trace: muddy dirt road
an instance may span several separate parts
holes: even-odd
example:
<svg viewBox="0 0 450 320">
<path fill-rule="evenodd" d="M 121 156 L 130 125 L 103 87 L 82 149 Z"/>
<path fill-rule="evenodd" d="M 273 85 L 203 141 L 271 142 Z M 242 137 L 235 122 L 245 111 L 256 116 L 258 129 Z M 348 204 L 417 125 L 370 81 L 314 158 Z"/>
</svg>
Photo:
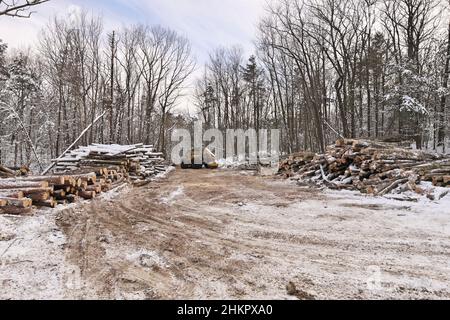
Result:
<svg viewBox="0 0 450 320">
<path fill-rule="evenodd" d="M 449 215 L 441 212 L 434 215 L 424 213 L 421 206 L 397 202 L 393 204 L 344 193 L 325 193 L 289 185 L 286 181 L 255 176 L 247 172 L 178 170 L 165 179 L 145 187 L 128 190 L 111 199 L 97 200 L 81 206 L 63 211 L 56 222 L 68 238 L 65 248 L 67 264 L 73 269 L 65 271 L 64 283 L 68 285 L 64 296 L 71 298 L 206 299 L 299 299 L 430 298 L 450 298 L 450 248 Z"/>
<path fill-rule="evenodd" d="M 294 184 L 271 177 L 254 176 L 248 172 L 199 170 L 178 170 L 161 180 L 144 187 L 112 191 L 90 202 L 82 202 L 58 209 L 39 211 L 35 217 L 0 216 L 0 299 L 173 299 L 365 299 L 396 298 L 405 299 L 450 298 L 450 203 L 425 201 L 414 203 L 367 197 L 349 192 L 322 191 L 298 187 Z"/>
</svg>

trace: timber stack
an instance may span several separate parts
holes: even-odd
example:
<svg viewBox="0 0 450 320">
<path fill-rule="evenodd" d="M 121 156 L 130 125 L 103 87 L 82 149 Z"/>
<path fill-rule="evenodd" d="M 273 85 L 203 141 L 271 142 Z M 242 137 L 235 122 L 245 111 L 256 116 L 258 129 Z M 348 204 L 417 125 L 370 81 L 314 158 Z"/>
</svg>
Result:
<svg viewBox="0 0 450 320">
<path fill-rule="evenodd" d="M 137 144 L 133 145 L 118 145 L 92 144 L 92 145 L 74 150 L 67 154 L 62 158 L 51 160 L 56 164 L 54 172 L 58 174 L 76 171 L 88 172 L 100 168 L 116 171 L 132 181 L 136 183 L 141 183 L 161 172 L 165 172 L 167 168 L 164 164 L 165 160 L 162 153 L 157 152 L 152 145 Z"/>
<path fill-rule="evenodd" d="M 29 214 L 33 207 L 46 207 L 53 208 L 57 206 L 75 202 L 79 199 L 93 199 L 99 194 L 109 190 L 125 182 L 124 176 L 113 170 L 108 170 L 104 168 L 98 168 L 95 172 L 85 173 L 72 173 L 68 175 L 38 176 L 34 176 L 19 178 L 14 178 L 0 179 L 0 214 Z"/>
<path fill-rule="evenodd" d="M 34 176 L 20 177 L 19 172 L 1 166 L 1 172 L 7 172 L 0 178 L 0 214 L 31 214 L 33 207 L 46 207 L 53 208 L 58 205 L 63 205 L 75 202 L 79 199 L 90 200 L 102 193 L 117 187 L 130 181 L 137 185 L 142 185 L 151 181 L 151 177 L 167 170 L 161 153 L 157 153 L 152 146 L 146 146 L 142 144 L 128 146 L 116 145 L 105 145 L 96 144 L 86 147 L 82 147 L 67 154 L 62 158 L 53 160 L 56 165 L 51 176 Z"/>
<path fill-rule="evenodd" d="M 4 166 L 0 165 L 0 179 L 3 178 L 8 178 L 20 176 L 26 176 L 28 175 L 30 171 L 28 167 L 23 166 L 19 168 L 11 168 Z"/>
<path fill-rule="evenodd" d="M 279 173 L 285 177 L 299 181 L 299 184 L 314 184 L 325 185 L 334 189 L 343 189 L 358 190 L 364 193 L 379 195 L 385 195 L 395 190 L 399 192 L 408 191 L 414 191 L 422 195 L 426 191 L 419 185 L 424 181 L 430 182 L 437 187 L 450 187 L 450 158 L 444 156 L 422 151 L 399 148 L 394 144 L 370 141 L 347 139 L 340 139 L 333 145 L 327 147 L 325 154 L 316 154 L 308 152 L 296 153 L 281 161 Z"/>
</svg>

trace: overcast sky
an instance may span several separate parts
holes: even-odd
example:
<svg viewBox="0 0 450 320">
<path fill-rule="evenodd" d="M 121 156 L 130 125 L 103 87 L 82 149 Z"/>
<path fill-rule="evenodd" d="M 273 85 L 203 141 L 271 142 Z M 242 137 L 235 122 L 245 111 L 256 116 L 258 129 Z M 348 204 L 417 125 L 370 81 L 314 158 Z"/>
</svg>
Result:
<svg viewBox="0 0 450 320">
<path fill-rule="evenodd" d="M 196 75 L 200 74 L 202 65 L 207 61 L 209 52 L 215 48 L 222 46 L 241 45 L 248 56 L 253 53 L 253 42 L 259 18 L 264 15 L 264 8 L 267 0 L 94 0 L 52 0 L 35 8 L 31 19 L 22 19 L 6 17 L 0 17 L 0 38 L 12 48 L 27 49 L 37 42 L 39 32 L 48 22 L 51 17 L 55 15 L 69 16 L 71 12 L 87 9 L 94 14 L 103 16 L 105 31 L 110 31 L 119 27 L 140 22 L 152 25 L 157 24 L 172 28 L 189 39 L 192 44 L 193 54 L 197 61 Z M 189 100 L 184 100 L 181 107 L 183 109 L 189 104 Z M 192 86 L 195 76 L 193 76 L 188 86 Z"/>
<path fill-rule="evenodd" d="M 174 29 L 191 40 L 195 55 L 201 63 L 207 58 L 207 53 L 214 47 L 241 44 L 248 54 L 252 53 L 253 47 L 252 43 L 255 33 L 255 28 L 259 18 L 264 14 L 264 6 L 267 0 L 95 0 L 51 0 L 51 1 L 35 8 L 36 12 L 31 19 L 21 19 L 5 17 L 0 17 L 0 37 L 12 47 L 22 47 L 32 46 L 36 40 L 40 29 L 44 26 L 53 15 L 68 15 L 70 11 L 78 10 L 84 8 L 104 17 L 106 31 L 119 28 L 123 25 L 141 22 L 149 24 L 159 24 Z"/>
</svg>

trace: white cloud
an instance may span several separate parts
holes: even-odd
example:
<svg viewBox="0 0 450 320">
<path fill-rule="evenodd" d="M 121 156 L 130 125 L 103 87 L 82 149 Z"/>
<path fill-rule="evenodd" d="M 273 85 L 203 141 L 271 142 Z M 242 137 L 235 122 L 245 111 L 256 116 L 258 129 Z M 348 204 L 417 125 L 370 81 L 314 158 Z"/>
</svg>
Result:
<svg viewBox="0 0 450 320">
<path fill-rule="evenodd" d="M 141 22 L 151 24 L 160 24 L 174 29 L 188 38 L 192 41 L 194 50 L 200 61 L 205 60 L 207 56 L 207 52 L 218 46 L 225 46 L 237 44 L 241 44 L 249 55 L 252 50 L 252 41 L 255 31 L 255 26 L 264 9 L 265 0 L 112 0 L 108 1 L 68 0 L 54 0 L 37 7 L 31 19 L 15 19 L 7 17 L 0 17 L 0 37 L 12 47 L 33 45 L 40 30 L 54 14 L 70 14 L 85 9 L 103 16 L 105 20 L 105 28 L 110 29 L 119 27 L 125 24 Z"/>
<path fill-rule="evenodd" d="M 237 44 L 241 44 L 248 53 L 252 50 L 252 42 L 255 32 L 255 27 L 264 10 L 265 0 L 158 0 L 118 0 L 121 4 L 126 5 L 137 12 L 147 12 L 160 23 L 166 26 L 172 27 L 190 39 L 193 43 L 194 48 L 201 59 L 207 56 L 206 52 L 217 46 L 227 46 Z"/>
<path fill-rule="evenodd" d="M 69 19 L 76 13 L 84 9 L 94 14 L 103 16 L 105 29 L 108 31 L 119 28 L 124 25 L 136 23 L 159 24 L 173 29 L 191 40 L 194 55 L 199 64 L 197 74 L 201 74 L 201 66 L 208 58 L 208 53 L 218 46 L 242 45 L 247 56 L 253 53 L 253 41 L 258 20 L 263 15 L 266 0 L 96 0 L 52 0 L 42 5 L 37 7 L 31 19 L 15 19 L 7 17 L 0 17 L 0 39 L 9 44 L 9 47 L 23 49 L 36 44 L 40 31 L 54 15 L 67 15 Z M 180 103 L 180 108 L 184 108 L 190 103 L 187 97 Z"/>
</svg>

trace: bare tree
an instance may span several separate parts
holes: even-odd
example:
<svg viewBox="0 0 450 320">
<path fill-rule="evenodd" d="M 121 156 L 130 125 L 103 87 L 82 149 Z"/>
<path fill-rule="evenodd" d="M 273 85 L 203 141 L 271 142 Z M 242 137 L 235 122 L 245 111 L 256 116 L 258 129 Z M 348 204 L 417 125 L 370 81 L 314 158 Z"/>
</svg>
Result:
<svg viewBox="0 0 450 320">
<path fill-rule="evenodd" d="M 4 15 L 6 16 L 24 18 L 30 18 L 34 12 L 29 10 L 33 7 L 49 1 L 50 0 L 0 0 L 0 16 Z"/>
</svg>

